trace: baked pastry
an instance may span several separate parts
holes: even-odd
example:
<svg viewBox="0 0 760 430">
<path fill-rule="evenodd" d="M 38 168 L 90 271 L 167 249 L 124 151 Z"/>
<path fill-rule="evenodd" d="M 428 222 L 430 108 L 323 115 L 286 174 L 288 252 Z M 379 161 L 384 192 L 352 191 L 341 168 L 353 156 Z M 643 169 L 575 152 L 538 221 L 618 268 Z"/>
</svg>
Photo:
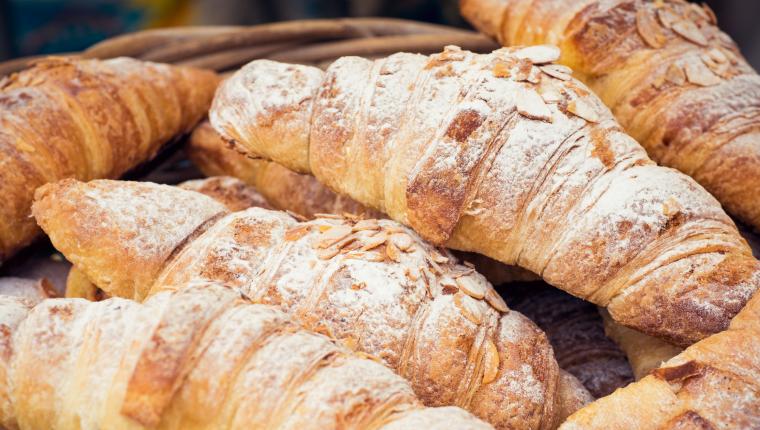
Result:
<svg viewBox="0 0 760 430">
<path fill-rule="evenodd" d="M 604 324 L 604 331 L 607 336 L 620 346 L 625 353 L 632 369 L 633 374 L 636 380 L 639 380 L 664 363 L 681 352 L 683 350 L 660 339 L 652 337 L 615 323 L 604 309 L 599 310 L 603 318 Z"/>
<path fill-rule="evenodd" d="M 733 320 L 728 330 L 711 336 L 691 346 L 653 371 L 650 375 L 610 395 L 594 402 L 572 415 L 560 428 L 569 430 L 578 429 L 625 429 L 636 430 L 653 429 L 743 429 L 760 428 L 760 295 L 755 295 L 745 307 Z"/>
<path fill-rule="evenodd" d="M 11 429 L 251 429 L 353 429 L 457 428 L 477 430 L 493 428 L 460 408 L 423 408 L 408 383 L 372 358 L 351 351 L 324 336 L 300 328 L 283 313 L 269 306 L 253 304 L 233 289 L 217 284 L 195 284 L 171 293 L 159 293 L 143 304 L 117 298 L 92 303 L 79 299 L 50 299 L 33 306 L 24 299 L 0 295 L 0 392 L 0 426 Z"/>
<path fill-rule="evenodd" d="M 608 309 L 616 322 L 684 346 L 724 329 L 760 284 L 757 260 L 717 201 L 688 176 L 654 164 L 641 146 L 623 132 L 603 103 L 555 61 L 560 51 L 547 45 L 522 48 L 504 48 L 482 56 L 453 47 L 431 56 L 400 53 L 373 61 L 356 57 L 341 57 L 326 70 L 261 60 L 249 63 L 219 86 L 210 113 L 210 122 L 221 135 L 255 156 L 262 156 L 303 173 L 312 173 L 325 185 L 408 225 L 434 244 L 481 253 L 507 264 L 516 264 L 542 276 L 548 283 Z"/>
<path fill-rule="evenodd" d="M 478 29 L 507 45 L 518 45 L 552 43 L 562 49 L 561 63 L 572 68 L 577 76 L 601 97 L 630 135 L 637 139 L 658 163 L 676 168 L 693 177 L 719 200 L 729 213 L 760 230 L 760 109 L 760 77 L 742 56 L 732 39 L 718 28 L 715 15 L 708 6 L 678 0 L 460 0 L 462 14 Z"/>
<path fill-rule="evenodd" d="M 236 288 L 256 302 L 277 305 L 312 330 L 323 331 L 353 347 L 376 356 L 408 380 L 425 405 L 460 405 L 499 428 L 546 429 L 557 426 L 565 400 L 558 397 L 559 370 L 545 335 L 528 318 L 509 310 L 490 284 L 470 267 L 457 264 L 453 256 L 422 241 L 416 234 L 392 221 L 326 215 L 310 222 L 299 222 L 285 213 L 255 208 L 230 213 L 221 205 L 205 195 L 173 187 L 140 182 L 98 180 L 87 183 L 67 180 L 39 188 L 33 209 L 36 219 L 56 247 L 77 267 L 109 294 L 140 299 L 196 281 L 220 281 Z M 139 278 L 133 272 L 140 267 Z"/>
<path fill-rule="evenodd" d="M 245 156 L 240 149 L 224 141 L 213 129 L 208 122 L 204 121 L 196 127 L 191 136 L 186 152 L 203 173 L 211 177 L 218 175 L 240 178 L 264 196 L 269 205 L 253 204 L 249 206 L 270 207 L 287 211 L 310 220 L 318 214 L 327 213 L 340 214 L 345 213 L 362 214 L 368 218 L 386 218 L 385 214 L 362 205 L 352 199 L 333 192 L 316 180 L 313 176 L 296 173 L 270 161 Z M 511 282 L 533 280 L 538 279 L 537 275 L 525 269 L 513 266 L 508 266 L 487 257 L 473 253 L 457 253 L 458 257 L 474 264 L 478 272 L 484 275 L 494 285 Z M 239 188 L 239 185 L 230 184 L 231 187 Z M 203 188 L 195 191 L 204 192 Z"/>
<path fill-rule="evenodd" d="M 384 214 L 366 207 L 347 197 L 336 194 L 318 182 L 311 176 L 296 173 L 276 163 L 258 158 L 251 158 L 241 154 L 240 150 L 223 141 L 206 120 L 195 128 L 186 149 L 188 156 L 206 176 L 230 176 L 238 178 L 256 189 L 273 208 L 292 212 L 308 219 L 314 218 L 316 214 L 327 213 L 340 214 L 344 213 L 363 214 L 369 218 L 385 218 Z"/>
<path fill-rule="evenodd" d="M 4 197 L 4 204 L 0 206 L 0 263 L 32 240 L 39 231 L 29 212 L 35 188 L 43 184 L 69 177 L 85 180 L 118 176 L 155 155 L 159 148 L 175 136 L 188 131 L 206 113 L 218 81 L 214 72 L 138 61 L 130 58 L 119 58 L 102 61 L 77 59 L 49 58 L 38 62 L 32 67 L 0 82 L 0 192 Z"/>
</svg>

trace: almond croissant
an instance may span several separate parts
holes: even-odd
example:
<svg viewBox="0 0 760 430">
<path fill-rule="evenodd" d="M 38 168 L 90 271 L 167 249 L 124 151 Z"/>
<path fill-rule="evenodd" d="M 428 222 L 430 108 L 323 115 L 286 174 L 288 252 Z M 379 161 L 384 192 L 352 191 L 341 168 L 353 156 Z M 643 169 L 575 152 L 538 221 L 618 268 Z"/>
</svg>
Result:
<svg viewBox="0 0 760 430">
<path fill-rule="evenodd" d="M 716 17 L 709 7 L 677 0 L 460 0 L 462 13 L 475 27 L 508 45 L 553 43 L 562 49 L 561 62 L 575 70 L 579 78 L 600 96 L 628 132 L 642 144 L 658 163 L 676 168 L 693 177 L 709 191 L 733 214 L 756 229 L 760 228 L 760 77 L 742 56 L 732 39 L 717 27 Z"/>
<path fill-rule="evenodd" d="M 208 176 L 225 175 L 239 178 L 255 188 L 266 200 L 268 205 L 255 205 L 261 207 L 271 206 L 311 219 L 317 214 L 329 213 L 340 214 L 344 213 L 363 214 L 369 218 L 386 218 L 385 214 L 367 207 L 346 196 L 335 193 L 316 180 L 313 176 L 296 173 L 274 162 L 246 157 L 241 151 L 224 142 L 206 120 L 193 131 L 186 150 L 190 158 L 201 171 Z M 484 275 L 494 285 L 517 281 L 535 280 L 538 276 L 520 267 L 508 266 L 478 254 L 459 252 L 458 256 L 473 263 L 478 272 Z M 223 181 L 212 177 L 195 183 L 199 187 L 206 187 L 206 191 L 210 191 L 208 182 Z M 229 187 L 239 187 L 230 183 Z M 187 183 L 182 185 L 187 188 Z"/>
<path fill-rule="evenodd" d="M 560 55 L 556 47 L 538 46 L 519 48 L 505 48 L 483 56 L 451 47 L 432 57 L 402 53 L 373 61 L 356 57 L 342 57 L 325 70 L 258 59 L 244 67 L 219 86 L 210 114 L 211 123 L 221 135 L 254 155 L 266 157 L 300 172 L 312 173 L 327 186 L 375 208 L 408 225 L 433 243 L 461 250 L 478 252 L 508 264 L 515 264 L 541 275 L 548 283 L 607 308 L 615 321 L 684 346 L 724 329 L 760 284 L 760 270 L 751 250 L 719 203 L 690 177 L 651 162 L 643 148 L 622 131 L 607 108 L 563 66 L 552 64 Z"/>
<path fill-rule="evenodd" d="M 120 58 L 102 61 L 50 58 L 39 62 L 31 68 L 0 82 L 0 189 L 4 202 L 0 207 L 0 263 L 32 240 L 39 231 L 30 215 L 30 207 L 35 189 L 42 184 L 69 177 L 85 180 L 94 178 L 117 177 L 155 155 L 161 145 L 180 133 L 187 132 L 206 113 L 218 81 L 217 76 L 212 72 L 145 62 L 127 58 Z"/>
<path fill-rule="evenodd" d="M 493 428 L 460 408 L 423 408 L 406 381 L 372 359 L 352 352 L 323 336 L 298 328 L 286 315 L 269 306 L 253 304 L 234 290 L 219 284 L 191 285 L 178 291 L 158 294 L 143 304 L 118 298 L 94 303 L 79 299 L 47 299 L 33 307 L 29 301 L 0 295 L 0 425 L 8 429 L 372 429 L 451 428 L 481 430 Z"/>
<path fill-rule="evenodd" d="M 509 310 L 490 284 L 470 267 L 457 264 L 448 251 L 432 248 L 411 231 L 390 220 L 359 219 L 331 216 L 300 223 L 284 213 L 255 208 L 232 213 L 206 195 L 173 187 L 146 183 L 99 180 L 86 183 L 67 180 L 39 188 L 33 209 L 36 219 L 56 247 L 93 282 L 110 294 L 140 298 L 197 281 L 219 281 L 236 288 L 256 302 L 276 305 L 295 317 L 309 329 L 325 331 L 347 344 L 378 357 L 409 381 L 420 399 L 428 406 L 458 405 L 500 428 L 529 429 L 553 429 L 567 409 L 558 392 L 558 367 L 546 336 L 528 318 Z"/>
</svg>

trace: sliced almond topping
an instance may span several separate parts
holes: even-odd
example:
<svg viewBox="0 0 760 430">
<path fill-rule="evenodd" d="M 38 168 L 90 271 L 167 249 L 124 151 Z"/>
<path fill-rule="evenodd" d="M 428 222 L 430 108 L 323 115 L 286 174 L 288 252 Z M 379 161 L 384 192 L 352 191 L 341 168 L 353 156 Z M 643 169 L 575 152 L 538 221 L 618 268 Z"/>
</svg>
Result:
<svg viewBox="0 0 760 430">
<path fill-rule="evenodd" d="M 439 281 L 440 286 L 441 284 L 442 290 L 442 294 L 447 295 L 452 294 L 456 294 L 459 290 L 459 289 L 455 280 L 447 276 L 443 276 Z"/>
<path fill-rule="evenodd" d="M 509 78 L 511 74 L 511 67 L 507 63 L 501 62 L 497 62 L 494 66 L 492 70 L 493 75 L 498 78 Z"/>
<path fill-rule="evenodd" d="M 513 52 L 513 55 L 521 59 L 526 59 L 535 64 L 544 64 L 553 62 L 559 60 L 561 52 L 559 48 L 553 45 L 537 45 L 535 46 L 523 47 Z"/>
<path fill-rule="evenodd" d="M 572 69 L 561 65 L 550 64 L 546 65 L 540 66 L 540 70 L 550 76 L 563 81 L 567 81 L 571 80 Z"/>
<path fill-rule="evenodd" d="M 680 86 L 686 83 L 686 76 L 684 71 L 678 64 L 672 63 L 668 68 L 666 72 L 665 79 L 669 82 L 677 86 Z"/>
<path fill-rule="evenodd" d="M 326 260 L 330 259 L 334 257 L 338 254 L 340 250 L 338 248 L 334 247 L 328 247 L 330 248 L 322 249 L 318 249 L 316 252 L 319 259 Z"/>
<path fill-rule="evenodd" d="M 359 290 L 363 289 L 367 287 L 366 282 L 356 282 L 351 285 L 351 289 L 354 290 Z"/>
<path fill-rule="evenodd" d="M 718 63 L 724 63 L 728 62 L 728 57 L 719 49 L 714 48 L 707 52 L 711 59 Z"/>
<path fill-rule="evenodd" d="M 424 267 L 421 270 L 428 292 L 431 298 L 437 297 L 439 293 L 437 289 L 436 277 L 430 272 L 428 268 Z"/>
<path fill-rule="evenodd" d="M 431 252 L 431 257 L 434 262 L 441 264 L 446 264 L 449 262 L 449 258 L 437 252 Z"/>
<path fill-rule="evenodd" d="M 287 241 L 296 241 L 310 232 L 310 225 L 299 225 L 286 231 L 284 238 Z"/>
<path fill-rule="evenodd" d="M 703 62 L 693 61 L 688 61 L 685 66 L 685 70 L 688 81 L 694 84 L 702 86 L 711 86 L 719 84 L 722 80 L 711 71 Z"/>
<path fill-rule="evenodd" d="M 451 276 L 456 279 L 465 276 L 469 275 L 475 272 L 476 271 L 472 268 L 468 267 L 456 266 L 454 270 L 452 271 Z"/>
<path fill-rule="evenodd" d="M 364 219 L 357 222 L 353 227 L 353 231 L 377 230 L 380 229 L 379 222 L 375 219 Z"/>
<path fill-rule="evenodd" d="M 659 74 L 655 79 L 652 84 L 654 88 L 659 89 L 665 85 L 666 81 L 665 75 Z"/>
<path fill-rule="evenodd" d="M 434 273 L 438 275 L 442 274 L 443 272 L 441 268 L 432 258 L 428 257 L 426 259 L 429 265 L 433 270 Z"/>
<path fill-rule="evenodd" d="M 457 307 L 464 317 L 476 325 L 480 325 L 483 321 L 483 315 L 484 309 L 479 304 L 482 302 L 479 302 L 469 296 L 462 293 L 457 293 L 454 297 L 454 302 Z"/>
<path fill-rule="evenodd" d="M 700 30 L 692 21 L 688 20 L 682 20 L 673 24 L 672 28 L 674 32 L 678 34 L 687 40 L 698 45 L 703 46 L 708 46 L 708 41 L 704 34 Z"/>
<path fill-rule="evenodd" d="M 374 262 L 381 262 L 385 261 L 385 256 L 382 254 L 378 252 L 367 252 L 362 254 L 362 258 L 367 261 Z"/>
<path fill-rule="evenodd" d="M 316 213 L 315 215 L 314 213 L 314 218 L 321 218 L 328 219 L 343 220 L 344 218 L 342 215 L 329 213 Z"/>
<path fill-rule="evenodd" d="M 662 29 L 653 15 L 648 9 L 642 7 L 637 11 L 636 18 L 637 29 L 639 34 L 646 44 L 653 48 L 657 49 L 663 47 L 666 41 L 666 37 Z"/>
<path fill-rule="evenodd" d="M 341 250 L 347 247 L 355 241 L 357 240 L 357 236 L 355 235 L 349 235 L 335 244 L 336 247 Z M 352 248 L 355 249 L 355 247 Z"/>
<path fill-rule="evenodd" d="M 352 230 L 350 226 L 344 225 L 338 225 L 334 226 L 323 233 L 319 238 L 317 244 L 318 248 L 328 248 L 342 240 L 351 234 Z"/>
<path fill-rule="evenodd" d="M 594 105 L 585 98 L 577 98 L 569 103 L 567 107 L 568 111 L 573 114 L 589 122 L 595 123 L 599 121 L 599 116 L 595 109 Z"/>
<path fill-rule="evenodd" d="M 477 207 L 479 208 L 470 208 L 462 212 L 466 215 L 471 216 L 477 216 L 485 212 L 485 209 L 481 207 Z"/>
<path fill-rule="evenodd" d="M 670 217 L 678 213 L 682 210 L 682 206 L 674 196 L 671 196 L 663 202 L 663 213 L 666 217 Z"/>
<path fill-rule="evenodd" d="M 551 111 L 541 97 L 534 91 L 529 89 L 520 93 L 517 100 L 517 112 L 528 118 L 536 120 L 542 120 L 551 122 L 552 118 Z"/>
<path fill-rule="evenodd" d="M 400 250 L 405 252 L 409 251 L 413 244 L 413 240 L 408 234 L 404 233 L 394 233 L 390 238 L 392 243 Z"/>
<path fill-rule="evenodd" d="M 419 273 L 418 273 L 413 269 L 409 267 L 405 267 L 404 272 L 405 270 L 405 275 L 412 281 L 416 282 L 419 278 Z"/>
<path fill-rule="evenodd" d="M 386 232 L 381 232 L 381 233 L 364 239 L 363 242 L 364 244 L 361 249 L 367 251 L 375 248 L 383 244 L 387 241 L 388 236 Z"/>
<path fill-rule="evenodd" d="M 526 80 L 527 81 L 533 84 L 539 84 L 541 81 L 542 75 L 543 77 L 542 72 L 538 67 L 534 67 L 532 66 L 530 71 Z"/>
<path fill-rule="evenodd" d="M 527 81 L 530 75 L 533 68 L 533 64 L 529 61 L 524 59 L 520 59 L 516 64 L 516 66 L 512 72 L 512 76 L 514 80 L 520 82 Z"/>
<path fill-rule="evenodd" d="M 486 301 L 495 309 L 500 312 L 505 313 L 509 311 L 509 309 L 503 299 L 496 291 L 491 285 L 487 289 L 485 296 Z"/>
<path fill-rule="evenodd" d="M 682 19 L 681 17 L 674 12 L 668 7 L 657 8 L 657 16 L 661 24 L 666 28 L 671 29 L 674 24 Z"/>
<path fill-rule="evenodd" d="M 484 352 L 483 365 L 484 371 L 482 383 L 484 384 L 488 384 L 495 380 L 499 372 L 500 360 L 497 347 L 491 339 L 487 339 L 484 346 L 485 350 Z"/>
<path fill-rule="evenodd" d="M 561 92 L 554 88 L 550 86 L 544 86 L 540 88 L 540 92 L 541 96 L 546 103 L 556 103 L 560 102 L 563 98 Z"/>
<path fill-rule="evenodd" d="M 395 262 L 400 262 L 400 255 L 401 253 L 397 246 L 393 243 L 393 242 L 389 241 L 386 243 L 386 247 L 385 249 L 387 257 L 391 260 Z"/>
<path fill-rule="evenodd" d="M 334 227 L 330 225 L 319 225 L 318 228 L 319 232 L 320 232 L 324 233 Z"/>
<path fill-rule="evenodd" d="M 463 292 L 472 297 L 476 299 L 483 299 L 487 291 L 486 286 L 479 282 L 478 280 L 471 276 L 464 276 L 456 279 L 456 283 Z"/>
</svg>

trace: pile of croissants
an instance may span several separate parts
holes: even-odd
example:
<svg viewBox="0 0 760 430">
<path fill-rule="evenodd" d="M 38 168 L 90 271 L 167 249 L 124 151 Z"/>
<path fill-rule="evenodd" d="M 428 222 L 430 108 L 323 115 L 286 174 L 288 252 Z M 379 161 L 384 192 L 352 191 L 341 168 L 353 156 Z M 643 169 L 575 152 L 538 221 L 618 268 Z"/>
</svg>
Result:
<svg viewBox="0 0 760 430">
<path fill-rule="evenodd" d="M 760 231 L 760 78 L 718 26 L 710 8 L 680 0 L 461 0 L 461 13 L 479 30 L 495 38 L 505 47 L 484 55 L 449 46 L 431 56 L 403 52 L 376 59 L 343 56 L 324 69 L 256 59 L 222 81 L 214 72 L 129 59 L 46 58 L 0 83 L 0 263 L 44 234 L 71 265 L 64 298 L 54 298 L 44 281 L 0 278 L 0 428 L 18 429 L 760 429 L 760 285 L 760 264 L 730 216 Z M 560 368 L 546 333 L 531 319 L 510 308 L 491 282 L 493 272 L 523 277 L 527 270 L 563 291 L 600 307 L 607 333 L 626 353 L 637 380 L 597 400 L 576 377 Z M 192 131 L 184 150 L 207 178 L 174 185 L 112 180 L 155 156 L 162 146 Z M 476 254 L 490 257 L 490 263 L 470 263 Z"/>
</svg>

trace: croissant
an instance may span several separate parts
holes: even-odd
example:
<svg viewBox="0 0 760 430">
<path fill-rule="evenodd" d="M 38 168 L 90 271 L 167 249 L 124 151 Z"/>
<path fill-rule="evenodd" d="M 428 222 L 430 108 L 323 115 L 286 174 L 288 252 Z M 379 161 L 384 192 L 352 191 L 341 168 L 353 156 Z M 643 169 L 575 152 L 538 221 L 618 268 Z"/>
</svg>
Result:
<svg viewBox="0 0 760 430">
<path fill-rule="evenodd" d="M 204 121 L 196 127 L 191 136 L 186 151 L 189 157 L 202 172 L 209 176 L 221 175 L 239 178 L 255 188 L 259 193 L 263 194 L 268 205 L 258 204 L 248 205 L 285 210 L 312 220 L 317 214 L 329 213 L 338 214 L 346 213 L 363 214 L 369 218 L 386 218 L 385 214 L 362 205 L 350 198 L 334 193 L 311 176 L 296 173 L 270 161 L 246 157 L 240 149 L 236 150 L 228 144 L 216 133 L 208 122 Z M 535 274 L 519 267 L 508 266 L 478 254 L 470 253 L 457 253 L 457 256 L 474 264 L 477 271 L 485 276 L 494 285 L 512 282 L 534 280 L 538 278 Z M 205 192 L 201 188 L 195 191 Z"/>
<path fill-rule="evenodd" d="M 741 312 L 735 317 L 726 331 L 711 336 L 691 346 L 639 381 L 594 402 L 572 415 L 560 429 L 625 429 L 630 430 L 659 429 L 760 429 L 760 295 L 755 295 Z"/>
<path fill-rule="evenodd" d="M 620 348 L 624 351 L 631 366 L 635 379 L 638 380 L 644 377 L 663 363 L 681 352 L 683 350 L 657 338 L 652 337 L 615 323 L 604 309 L 600 309 L 604 324 L 604 331 L 607 336 L 620 346 Z"/>
<path fill-rule="evenodd" d="M 717 201 L 688 176 L 654 164 L 640 145 L 623 133 L 607 108 L 562 66 L 551 63 L 560 56 L 554 46 L 505 48 L 483 56 L 451 47 L 432 57 L 402 53 L 373 61 L 356 57 L 341 57 L 324 72 L 318 68 L 258 60 L 248 64 L 220 85 L 212 105 L 210 121 L 219 134 L 249 151 L 301 172 L 311 172 L 324 184 L 409 226 L 435 244 L 481 253 L 507 264 L 516 264 L 542 276 L 548 283 L 608 309 L 614 321 L 684 346 L 724 329 L 760 284 L 757 259 Z"/>
<path fill-rule="evenodd" d="M 281 210 L 286 210 L 310 219 L 321 213 L 340 213 L 363 214 L 370 218 L 385 218 L 384 214 L 368 208 L 351 199 L 334 193 L 310 176 L 295 173 L 280 165 L 266 160 L 249 158 L 224 142 L 207 121 L 199 124 L 193 132 L 186 149 L 188 156 L 206 176 L 230 176 L 238 178 L 252 186 L 264 197 L 271 207 Z"/>
<path fill-rule="evenodd" d="M 290 322 L 286 315 L 269 306 L 253 304 L 233 289 L 217 284 L 193 285 L 174 292 L 159 293 L 143 304 L 118 298 L 93 303 L 78 299 L 48 299 L 34 306 L 20 298 L 0 296 L 0 382 L 0 424 L 9 429 L 180 429 L 366 429 L 443 428 L 486 429 L 493 428 L 458 407 L 423 408 L 406 381 L 372 359 L 353 352 L 323 336 L 305 330 Z"/>
<path fill-rule="evenodd" d="M 131 168 L 155 155 L 161 145 L 180 133 L 187 132 L 206 113 L 218 81 L 213 72 L 138 61 L 130 58 L 119 58 L 102 61 L 50 58 L 36 63 L 33 67 L 0 82 L 0 193 L 5 201 L 0 207 L 0 263 L 32 240 L 39 231 L 30 214 L 33 192 L 40 185 L 70 176 L 85 180 L 95 178 L 118 177 Z"/>
<path fill-rule="evenodd" d="M 347 218 L 335 215 L 300 223 L 285 213 L 254 208 L 232 213 L 206 195 L 173 187 L 146 183 L 98 180 L 87 183 L 67 180 L 39 188 L 33 208 L 37 221 L 55 245 L 70 261 L 109 294 L 140 299 L 196 281 L 220 281 L 238 289 L 257 303 L 275 304 L 309 328 L 326 332 L 345 343 L 377 357 L 410 381 L 420 399 L 428 406 L 458 405 L 500 428 L 533 429 L 555 428 L 571 399 L 558 396 L 558 366 L 546 337 L 528 318 L 509 310 L 490 284 L 470 267 L 459 265 L 447 251 L 434 249 L 411 231 L 390 220 Z"/>
<path fill-rule="evenodd" d="M 629 133 L 640 142 L 658 163 L 678 169 L 694 178 L 718 199 L 728 211 L 756 229 L 760 229 L 760 201 L 757 190 L 760 181 L 760 77 L 745 60 L 730 37 L 718 28 L 715 14 L 705 5 L 691 4 L 682 0 L 633 1 L 549 0 L 460 0 L 462 14 L 476 27 L 504 44 L 557 44 L 562 50 L 561 63 L 573 68 L 579 78 L 598 94 Z"/>
</svg>

